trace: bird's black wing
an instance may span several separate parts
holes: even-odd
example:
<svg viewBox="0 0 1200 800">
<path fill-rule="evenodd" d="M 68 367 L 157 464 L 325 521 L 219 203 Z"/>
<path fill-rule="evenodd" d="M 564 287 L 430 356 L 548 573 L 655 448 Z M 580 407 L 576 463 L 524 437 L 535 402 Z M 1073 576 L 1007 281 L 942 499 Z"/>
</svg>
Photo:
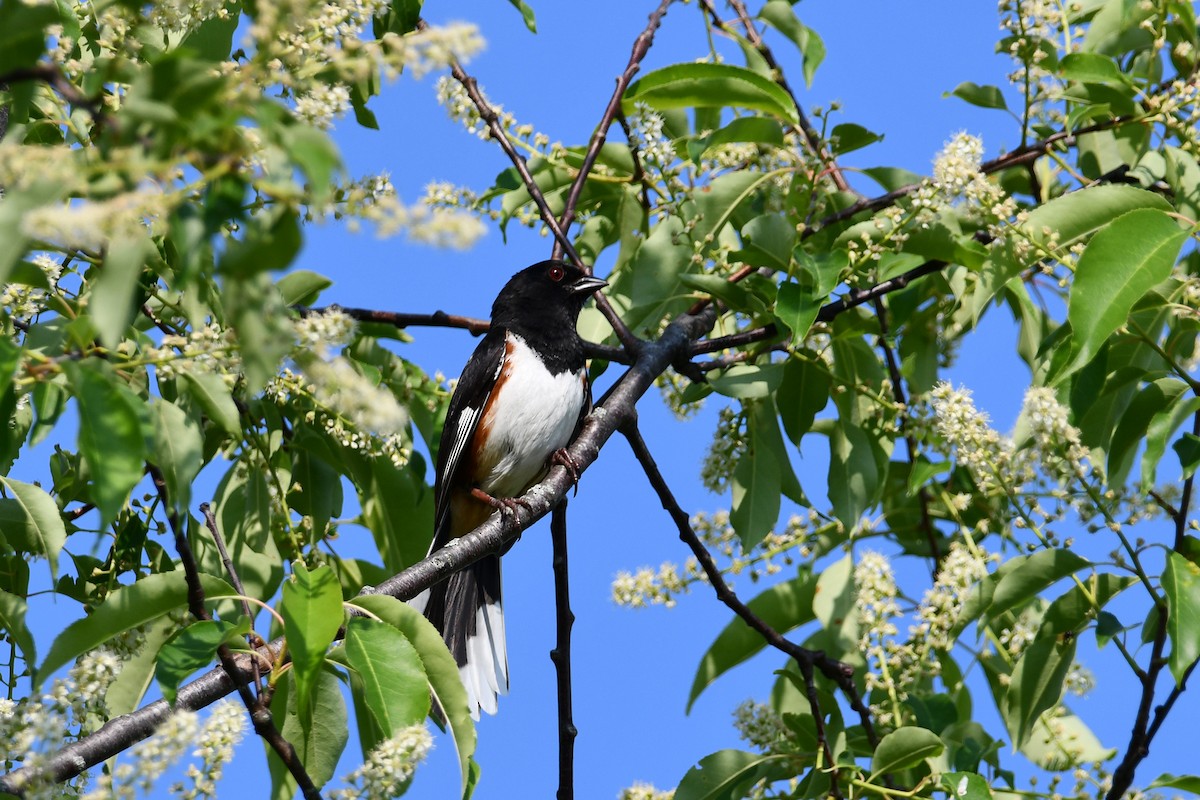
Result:
<svg viewBox="0 0 1200 800">
<path fill-rule="evenodd" d="M 452 397 L 443 428 L 438 455 L 435 486 L 436 505 L 434 535 L 429 552 L 444 546 L 449 538 L 450 486 L 454 483 L 457 472 L 462 468 L 467 449 L 474 437 L 479 423 L 503 366 L 505 355 L 505 330 L 494 327 L 480 343 L 465 366 Z"/>
</svg>

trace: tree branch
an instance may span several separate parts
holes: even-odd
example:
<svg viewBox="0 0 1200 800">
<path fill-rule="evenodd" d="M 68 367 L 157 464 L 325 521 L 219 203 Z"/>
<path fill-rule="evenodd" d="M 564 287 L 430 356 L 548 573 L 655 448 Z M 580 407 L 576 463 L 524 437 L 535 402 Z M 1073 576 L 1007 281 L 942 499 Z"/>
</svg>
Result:
<svg viewBox="0 0 1200 800">
<path fill-rule="evenodd" d="M 569 603 L 569 581 L 566 514 L 567 502 L 565 498 L 552 512 L 551 524 L 557 627 L 556 645 L 549 655 L 556 668 L 557 682 L 559 757 L 559 784 L 556 800 L 574 800 L 573 754 L 577 730 L 573 721 L 571 669 L 571 631 L 575 618 Z"/>
<path fill-rule="evenodd" d="M 256 732 L 277 754 L 299 786 L 306 800 L 323 800 L 321 795 L 299 758 L 294 747 L 279 731 L 261 695 L 256 696 L 250 692 L 246 681 L 238 681 L 236 689 L 246 708 Z M 204 593 L 195 559 L 182 522 L 169 503 L 169 495 L 161 470 L 148 463 L 147 468 L 167 515 L 169 524 L 172 529 L 188 587 L 188 604 L 192 616 L 199 620 L 210 620 L 211 616 L 204 605 Z M 221 645 L 216 653 L 224 671 L 231 674 L 239 670 L 228 645 Z M 219 548 L 239 592 L 243 594 L 240 579 L 233 570 L 215 527 L 215 519 L 212 529 L 219 542 Z M 259 674 L 256 659 L 251 659 L 253 666 L 253 682 L 257 688 Z M 205 503 L 206 519 L 212 517 Z"/>
<path fill-rule="evenodd" d="M 1145 675 L 1141 678 L 1142 691 L 1129 742 L 1121 762 L 1113 772 L 1111 787 L 1105 800 L 1120 800 L 1132 784 L 1137 767 L 1149 754 L 1152 740 L 1181 693 L 1185 690 L 1187 679 L 1195 668 L 1197 663 L 1190 665 L 1181 682 L 1173 688 L 1167 700 L 1155 710 L 1153 723 L 1150 716 L 1159 676 L 1166 663 L 1162 656 L 1167 638 L 1167 608 L 1159 606 L 1158 619 L 1149 662 Z M 1186 544 L 1187 519 L 1195 483 L 1195 472 L 1184 480 L 1179 507 L 1173 515 L 1175 524 L 1174 552 L 1181 552 Z M 1192 434 L 1200 437 L 1200 411 L 1193 415 Z"/>
<path fill-rule="evenodd" d="M 835 763 L 826 736 L 813 671 L 815 667 L 842 690 L 853 708 L 859 713 L 864 729 L 873 748 L 879 743 L 868 711 L 863 703 L 853 679 L 854 667 L 827 656 L 824 652 L 809 650 L 793 643 L 785 638 L 742 602 L 724 580 L 713 558 L 693 530 L 687 513 L 679 506 L 646 445 L 633 419 L 621 429 L 662 504 L 676 525 L 680 538 L 691 550 L 720 600 L 771 646 L 796 661 L 803 677 L 809 702 L 812 707 L 816 735 L 825 757 L 825 763 L 831 766 Z M 839 796 L 837 774 L 834 770 L 830 775 L 832 795 Z"/>
<path fill-rule="evenodd" d="M 545 478 L 524 494 L 523 501 L 511 515 L 495 514 L 478 528 L 364 593 L 385 593 L 405 601 L 488 554 L 501 550 L 563 499 L 574 483 L 566 468 L 553 467 Z M 658 340 L 641 343 L 636 359 L 584 423 L 580 434 L 567 450 L 582 472 L 594 462 L 603 446 L 621 425 L 635 415 L 636 404 L 658 377 L 672 362 L 686 355 L 690 343 L 711 330 L 716 315 L 710 310 L 695 316 L 683 315 L 671 323 Z M 162 699 L 133 712 L 108 721 L 96 732 L 63 748 L 40 763 L 38 768 L 23 767 L 0 777 L 0 791 L 18 794 L 33 781 L 44 777 L 54 781 L 65 781 L 119 753 L 152 734 L 173 709 Z M 175 708 L 194 710 L 205 707 L 252 680 L 252 654 L 235 654 L 229 665 L 216 668 L 178 689 Z M 283 640 L 276 640 L 258 651 L 271 657 Z"/>
<path fill-rule="evenodd" d="M 531 198 L 538 207 L 541 218 L 573 264 L 591 274 L 591 266 L 584 263 L 555 217 L 539 187 L 529 171 L 524 157 L 519 154 L 507 136 L 496 112 L 482 95 L 475 79 L 465 72 L 457 62 L 451 62 L 451 74 L 463 87 L 479 112 L 481 119 L 487 124 L 490 135 L 496 141 L 515 167 Z M 602 293 L 596 293 L 595 298 L 597 308 L 603 313 L 623 347 L 631 354 L 635 353 L 640 343 Z"/>
<path fill-rule="evenodd" d="M 563 231 L 567 230 L 574 219 L 576 207 L 587 179 L 607 136 L 607 131 L 621 110 L 621 100 L 634 75 L 639 71 L 641 62 L 652 45 L 655 34 L 672 0 L 661 0 L 660 4 L 650 16 L 647 26 L 634 41 L 630 58 L 626 68 L 617 79 L 614 91 L 592 136 L 581 166 L 569 190 L 563 213 L 557 222 Z M 563 240 L 556 237 L 552 257 L 559 258 L 563 252 Z"/>
</svg>

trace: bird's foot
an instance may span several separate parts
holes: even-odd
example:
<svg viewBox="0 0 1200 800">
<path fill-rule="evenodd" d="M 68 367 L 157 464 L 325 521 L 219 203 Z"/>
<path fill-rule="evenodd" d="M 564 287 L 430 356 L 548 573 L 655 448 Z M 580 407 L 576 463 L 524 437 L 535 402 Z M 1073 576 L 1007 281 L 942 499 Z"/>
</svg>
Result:
<svg viewBox="0 0 1200 800">
<path fill-rule="evenodd" d="M 477 487 L 471 489 L 471 495 L 476 499 L 481 501 L 498 510 L 503 514 L 514 515 L 519 507 L 523 507 L 527 510 L 531 510 L 531 504 L 522 498 L 500 497 L 494 497 L 481 489 Z"/>
<path fill-rule="evenodd" d="M 561 448 L 553 453 L 549 460 L 551 465 L 559 465 L 564 467 L 568 472 L 572 480 L 572 485 L 574 489 L 574 495 L 577 495 L 578 489 L 578 485 L 582 470 L 579 464 L 566 448 Z"/>
</svg>

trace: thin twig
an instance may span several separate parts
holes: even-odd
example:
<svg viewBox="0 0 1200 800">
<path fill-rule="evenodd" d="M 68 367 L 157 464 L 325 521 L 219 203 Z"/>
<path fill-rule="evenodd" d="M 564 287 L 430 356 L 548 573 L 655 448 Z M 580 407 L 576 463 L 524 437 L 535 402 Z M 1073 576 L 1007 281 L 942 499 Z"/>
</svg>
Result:
<svg viewBox="0 0 1200 800">
<path fill-rule="evenodd" d="M 566 512 L 568 502 L 564 499 L 552 512 L 551 523 L 557 628 L 556 645 L 549 655 L 556 668 L 557 682 L 559 761 L 559 786 L 557 792 L 557 800 L 574 800 L 574 778 L 573 767 L 574 745 L 577 731 L 573 718 L 571 668 L 571 632 L 575 617 L 570 608 Z"/>
<path fill-rule="evenodd" d="M 576 207 L 587 179 L 606 140 L 608 129 L 621 111 L 621 99 L 653 43 L 655 34 L 672 0 L 661 0 L 660 4 L 650 16 L 647 26 L 634 41 L 629 61 L 623 72 L 616 80 L 614 91 L 591 138 L 581 166 L 569 190 L 563 213 L 558 222 L 561 230 L 566 231 L 574 219 Z M 556 237 L 552 258 L 560 258 L 563 252 L 563 240 Z"/>
<path fill-rule="evenodd" d="M 234 588 L 241 597 L 240 602 L 243 613 L 247 619 L 252 621 L 254 617 L 243 583 L 229 554 L 223 537 L 220 533 L 216 518 L 209 503 L 205 502 L 199 505 L 199 509 L 204 517 L 206 525 L 213 538 L 226 571 Z M 252 662 L 254 674 L 253 684 L 261 697 L 261 679 L 258 662 L 256 658 Z M 251 628 L 251 643 L 260 639 Z"/>
<path fill-rule="evenodd" d="M 490 134 L 512 162 L 532 200 L 537 205 L 541 219 L 573 264 L 590 273 L 590 266 L 584 263 L 555 217 L 539 187 L 529 171 L 525 158 L 518 153 L 506 133 L 497 113 L 482 94 L 475 79 L 464 71 L 459 63 L 451 62 L 451 74 L 461 84 L 487 126 Z M 618 339 L 630 355 L 635 354 L 639 346 L 639 342 L 601 292 L 594 296 L 597 307 L 612 327 Z"/>
<path fill-rule="evenodd" d="M 441 327 L 466 330 L 476 337 L 490 330 L 490 321 L 482 319 L 451 314 L 441 311 L 426 314 L 393 312 L 371 309 L 344 307 L 336 305 L 322 307 L 293 306 L 293 310 L 304 316 L 337 310 L 360 322 L 373 322 L 392 325 L 398 328 L 417 327 Z M 600 359 L 629 366 L 634 359 L 621 347 L 584 341 L 585 355 L 591 359 Z"/>
<path fill-rule="evenodd" d="M 293 745 L 280 733 L 261 695 L 256 697 L 245 682 L 235 680 L 235 688 L 244 704 L 257 734 L 274 750 L 296 781 L 306 800 L 321 800 L 322 796 L 308 774 Z M 168 491 L 162 472 L 155 466 L 147 463 L 147 469 L 167 515 L 168 523 L 174 534 L 177 549 L 187 582 L 189 611 L 197 620 L 210 620 L 211 616 L 204 605 L 205 599 L 194 554 L 188 541 L 183 522 L 171 505 Z M 222 668 L 231 678 L 242 671 L 228 646 L 223 645 L 216 651 Z M 256 658 L 251 660 L 254 665 L 254 674 L 257 679 L 258 671 Z"/>
<path fill-rule="evenodd" d="M 893 398 L 900 407 L 906 409 L 908 405 L 903 379 L 895 352 L 888 340 L 889 328 L 886 308 L 881 297 L 875 297 L 873 303 L 880 330 L 878 344 L 883 354 L 890 379 Z M 931 501 L 928 489 L 922 485 L 918 492 L 918 501 L 921 513 L 921 527 L 926 539 L 932 561 L 932 575 L 936 582 L 941 560 L 940 550 L 937 540 L 937 533 L 929 510 Z M 902 413 L 898 418 L 898 426 L 906 444 L 908 462 L 910 471 L 915 468 L 917 455 L 917 443 L 905 424 L 905 419 Z"/>
<path fill-rule="evenodd" d="M 518 539 L 522 531 L 551 511 L 575 483 L 566 468 L 556 466 L 521 498 L 523 502 L 513 514 L 494 515 L 476 529 L 366 592 L 384 593 L 406 601 L 486 555 L 500 551 Z M 621 376 L 586 421 L 568 452 L 582 472 L 595 461 L 601 449 L 622 423 L 636 413 L 636 405 L 667 367 L 687 353 L 688 344 L 707 333 L 716 321 L 712 310 L 695 317 L 684 315 L 674 320 L 657 340 L 646 342 L 638 353 L 635 363 Z M 22 767 L 0 777 L 0 792 L 19 794 L 34 781 L 65 781 L 119 753 L 153 734 L 173 710 L 161 699 L 128 714 L 110 720 L 93 733 L 48 756 L 35 767 Z M 197 711 L 236 690 L 237 685 L 252 681 L 251 654 L 236 654 L 232 672 L 223 665 L 180 687 L 174 707 Z M 256 651 L 270 659 L 283 643 L 280 638 Z"/>
<path fill-rule="evenodd" d="M 824 652 L 809 650 L 789 641 L 742 602 L 724 580 L 713 558 L 693 530 L 687 513 L 680 507 L 648 449 L 635 423 L 632 419 L 621 429 L 662 504 L 676 525 L 680 539 L 690 548 L 720 600 L 771 646 L 796 661 L 805 682 L 807 696 L 812 707 L 816 736 L 824 755 L 825 763 L 831 767 L 835 762 L 827 739 L 813 672 L 814 666 L 842 689 L 851 704 L 859 713 L 872 748 L 879 743 L 869 713 L 863 704 L 853 680 L 854 667 L 827 656 Z M 840 797 L 836 769 L 829 772 L 831 784 L 831 796 Z"/>
<path fill-rule="evenodd" d="M 1151 742 L 1178 697 L 1185 688 L 1187 678 L 1195 668 L 1195 663 L 1189 666 L 1181 682 L 1173 688 L 1166 702 L 1157 708 L 1151 724 L 1151 714 L 1158 678 L 1167 662 L 1163 657 L 1167 635 L 1168 612 L 1165 607 L 1160 606 L 1149 662 L 1145 674 L 1141 679 L 1142 691 L 1129 742 L 1122 759 L 1112 775 L 1112 784 L 1106 796 L 1107 800 L 1120 800 L 1132 784 L 1137 766 L 1149 755 Z M 1195 472 L 1185 479 L 1177 512 L 1173 514 L 1175 525 L 1174 552 L 1182 552 L 1186 544 L 1187 519 L 1195 483 Z M 1193 415 L 1192 434 L 1200 437 L 1200 411 Z"/>
</svg>

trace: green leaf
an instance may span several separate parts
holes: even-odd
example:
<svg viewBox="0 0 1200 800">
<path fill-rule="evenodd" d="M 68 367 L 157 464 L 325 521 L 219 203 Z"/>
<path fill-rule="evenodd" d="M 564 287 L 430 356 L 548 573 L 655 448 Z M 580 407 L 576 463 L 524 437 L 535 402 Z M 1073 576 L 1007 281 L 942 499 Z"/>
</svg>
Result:
<svg viewBox="0 0 1200 800">
<path fill-rule="evenodd" d="M 418 653 L 401 631 L 387 623 L 359 617 L 352 617 L 346 627 L 345 650 L 348 665 L 357 672 L 363 682 L 366 702 L 385 737 L 389 738 L 405 728 L 422 722 L 430 712 L 430 697 L 427 678 Z"/>
<path fill-rule="evenodd" d="M 29 5 L 13 2 L 0 5 L 0 74 L 6 74 L 20 68 L 33 66 L 46 47 L 45 27 L 59 21 L 58 8 L 52 4 Z"/>
<path fill-rule="evenodd" d="M 434 698 L 444 713 L 458 753 L 462 776 L 464 796 L 468 795 L 472 786 L 472 757 L 476 746 L 476 731 L 468 709 L 467 696 L 460 677 L 457 663 L 447 648 L 440 632 L 414 608 L 395 598 L 384 595 L 367 595 L 354 598 L 352 603 L 399 629 L 415 648 L 420 657 Z"/>
<path fill-rule="evenodd" d="M 1196 794 L 1200 795 L 1200 777 L 1192 775 L 1177 776 L 1169 773 L 1164 773 L 1155 779 L 1146 789 L 1167 788 L 1178 789 L 1192 794 Z"/>
<path fill-rule="evenodd" d="M 239 23 L 241 13 L 239 9 L 226 7 L 229 13 L 223 17 L 217 16 L 206 19 L 194 30 L 186 36 L 180 44 L 180 48 L 187 48 L 203 59 L 219 63 L 230 59 L 233 37 Z"/>
<path fill-rule="evenodd" d="M 243 638 L 250 630 L 250 621 L 244 617 L 236 623 L 216 620 L 199 620 L 179 630 L 166 641 L 160 649 L 156 660 L 155 677 L 167 702 L 174 705 L 179 685 L 195 671 L 212 663 L 220 646 L 240 642 L 246 650 Z"/>
<path fill-rule="evenodd" d="M 802 24 L 795 14 L 794 4 L 786 0 L 768 0 L 757 16 L 789 38 L 797 47 L 803 58 L 802 69 L 806 84 L 810 88 L 816 70 L 824 59 L 826 52 L 822 39 L 815 31 Z"/>
<path fill-rule="evenodd" d="M 1052 638 L 1038 639 L 1026 647 L 1012 674 L 1003 705 L 1004 721 L 1016 747 L 1024 746 L 1033 734 L 1036 724 L 1043 713 L 1057 705 L 1062 694 L 1064 681 L 1074 658 L 1077 639 L 1072 637 L 1066 643 Z"/>
<path fill-rule="evenodd" d="M 1086 724 L 1075 714 L 1066 712 L 1060 707 L 1049 712 L 1044 716 L 1040 728 L 1020 749 L 1021 753 L 1042 769 L 1059 772 L 1079 766 L 1106 761 L 1117 754 L 1114 748 L 1105 748 Z"/>
<path fill-rule="evenodd" d="M 776 301 L 776 313 L 780 320 L 792 333 L 797 341 L 802 341 L 815 321 L 821 306 L 820 298 L 815 297 L 796 283 L 788 281 L 780 285 Z"/>
<path fill-rule="evenodd" d="M 71 624 L 56 638 L 45 659 L 36 671 L 35 686 L 39 686 L 59 668 L 86 652 L 95 648 L 117 635 L 153 621 L 170 612 L 187 606 L 187 584 L 182 569 L 149 575 L 129 585 L 117 588 L 107 595 L 90 615 Z M 235 595 L 233 588 L 222 579 L 200 574 L 200 584 L 206 596 Z"/>
<path fill-rule="evenodd" d="M 751 70 L 727 64 L 703 63 L 686 63 L 672 65 L 649 73 L 628 87 L 622 100 L 622 108 L 627 115 L 635 112 L 635 104 L 642 102 L 661 110 L 684 108 L 721 108 L 732 106 L 762 111 L 794 125 L 799 124 L 798 112 L 790 96 L 773 81 Z"/>
<path fill-rule="evenodd" d="M 190 371 L 183 374 L 185 392 L 200 406 L 206 416 L 226 433 L 232 436 L 239 436 L 241 432 L 240 414 L 232 396 L 232 392 L 221 376 L 214 373 L 207 373 Z"/>
<path fill-rule="evenodd" d="M 319 788 L 332 779 L 349 736 L 348 716 L 339 681 L 331 670 L 323 669 L 317 674 L 313 694 L 314 709 L 310 725 L 306 726 L 302 722 L 297 700 L 297 692 L 294 672 L 278 683 L 279 688 L 271 704 L 272 715 L 283 737 L 295 747 L 297 755 L 315 785 Z M 295 783 L 287 769 L 270 746 L 266 745 L 268 764 L 272 778 L 273 800 L 292 800 L 297 794 Z"/>
<path fill-rule="evenodd" d="M 1089 561 L 1067 549 L 1045 549 L 1030 555 L 1019 568 L 1003 574 L 996 586 L 990 605 L 985 610 L 987 615 L 994 619 L 1009 610 L 1025 603 L 1061 579 L 1091 565 Z"/>
<path fill-rule="evenodd" d="M 70 361 L 62 364 L 71 384 L 79 410 L 78 446 L 90 471 L 92 498 L 101 514 L 101 528 L 115 520 L 134 486 L 141 480 L 145 468 L 146 446 L 141 417 L 143 404 L 124 383 L 117 378 L 108 365 L 95 359 L 88 359 L 82 362 Z"/>
<path fill-rule="evenodd" d="M 433 496 L 424 483 L 424 465 L 422 461 L 420 471 L 415 469 L 416 464 L 412 463 L 405 469 L 397 469 L 388 458 L 372 458 L 368 467 L 370 477 L 366 480 L 356 480 L 361 511 L 360 521 L 373 535 L 377 547 L 390 574 L 394 574 L 424 558 L 427 554 L 433 529 Z"/>
<path fill-rule="evenodd" d="M 802 438 L 811 428 L 816 415 L 827 405 L 830 394 L 831 385 L 828 372 L 823 365 L 804 357 L 794 357 L 785 362 L 784 375 L 778 390 L 777 401 L 784 429 L 791 441 L 799 447 Z"/>
<path fill-rule="evenodd" d="M 38 486 L 0 476 L 0 482 L 10 496 L 0 500 L 0 533 L 7 542 L 21 554 L 46 556 L 52 577 L 57 577 L 58 556 L 65 544 L 67 532 L 57 505 L 47 492 Z"/>
<path fill-rule="evenodd" d="M 973 82 L 967 81 L 960 84 L 948 94 L 958 97 L 975 106 L 993 109 L 1007 110 L 1007 105 L 999 87 L 988 85 L 979 85 Z"/>
<path fill-rule="evenodd" d="M 821 624 L 824 634 L 820 649 L 825 649 L 832 654 L 853 652 L 858 638 L 858 614 L 855 608 L 855 597 L 853 577 L 853 559 L 848 554 L 840 560 L 826 567 L 818 577 L 813 599 L 813 614 Z"/>
<path fill-rule="evenodd" d="M 680 782 L 674 793 L 674 800 L 739 800 L 751 786 L 761 780 L 773 781 L 794 774 L 794 768 L 789 769 L 790 756 L 778 755 L 768 755 L 728 749 L 713 753 L 701 759 L 698 765 L 689 769 Z"/>
<path fill-rule="evenodd" d="M 1155 209 L 1138 209 L 1121 216 L 1095 234 L 1079 259 L 1068 304 L 1068 319 L 1072 331 L 1071 348 L 1067 366 L 1054 377 L 1059 380 L 1091 360 L 1105 340 L 1126 321 L 1135 304 L 1148 291 L 1170 275 L 1181 246 L 1190 234 L 1166 213 Z"/>
<path fill-rule="evenodd" d="M 1110 486 L 1119 486 L 1124 484 L 1134 461 L 1134 455 L 1154 418 L 1172 405 L 1186 390 L 1187 386 L 1184 382 L 1174 378 L 1162 378 L 1144 386 L 1121 416 L 1108 447 L 1107 479 Z"/>
<path fill-rule="evenodd" d="M 291 272 L 281 278 L 276 285 L 284 303 L 289 306 L 298 305 L 306 306 L 315 303 L 321 292 L 332 285 L 332 280 L 318 273 L 308 270 L 299 269 Z"/>
<path fill-rule="evenodd" d="M 743 365 L 729 367 L 720 371 L 719 375 L 708 379 L 717 392 L 726 396 L 745 400 L 769 397 L 779 386 L 783 378 L 784 368 L 782 364 Z"/>
<path fill-rule="evenodd" d="M 764 538 L 778 520 L 781 506 L 782 477 L 779 465 L 771 458 L 759 458 L 747 453 L 738 462 L 732 475 L 732 510 L 729 519 L 739 537 L 743 551 L 748 552 Z"/>
<path fill-rule="evenodd" d="M 22 226 L 28 213 L 55 200 L 63 190 L 58 182 L 40 181 L 23 190 L 7 191 L 0 206 L 0 284 L 7 283 L 13 269 L 25 254 L 29 243 L 29 239 Z M 0 7 L 0 64 L 5 60 L 5 34 L 9 30 L 3 22 L 4 12 L 9 9 L 23 7 L 18 3 L 7 3 Z M 39 53 L 44 41 L 41 33 L 37 33 Z M 54 13 L 47 6 L 25 7 L 38 8 Z M 32 30 L 24 32 L 31 34 Z"/>
<path fill-rule="evenodd" d="M 940 777 L 941 784 L 949 797 L 959 800 L 992 800 L 993 795 L 987 780 L 975 772 L 956 772 L 952 773 L 942 773 Z"/>
<path fill-rule="evenodd" d="M 1162 584 L 1168 607 L 1167 632 L 1172 644 L 1169 666 L 1178 686 L 1181 686 L 1188 669 L 1200 656 L 1200 566 L 1179 553 L 1170 551 L 1162 580 Z"/>
<path fill-rule="evenodd" d="M 316 204 L 324 203 L 333 195 L 333 177 L 341 167 L 341 160 L 336 146 L 328 134 L 310 125 L 295 123 L 281 130 L 281 139 L 291 160 L 296 164 L 308 180 L 308 188 L 312 195 L 312 202 Z M 299 229 L 293 229 L 286 215 L 280 218 L 286 227 L 281 231 L 284 236 L 283 247 L 290 247 L 299 243 Z M 286 266 L 286 262 L 276 267 Z"/>
<path fill-rule="evenodd" d="M 831 147 L 834 153 L 840 155 L 852 152 L 882 140 L 883 136 L 854 123 L 843 123 L 835 126 L 831 132 Z"/>
<path fill-rule="evenodd" d="M 160 398 L 153 398 L 151 402 L 151 417 L 154 431 L 153 450 L 149 461 L 159 468 L 165 482 L 171 511 L 181 519 L 186 519 L 191 501 L 191 485 L 202 466 L 203 439 L 197 424 L 179 407 Z"/>
<path fill-rule="evenodd" d="M 519 11 L 528 30 L 532 33 L 537 34 L 535 14 L 532 8 L 522 0 L 509 0 L 510 4 Z"/>
<path fill-rule="evenodd" d="M 753 296 L 743 284 L 731 282 L 721 276 L 704 274 L 705 275 L 679 275 L 678 280 L 685 286 L 697 290 L 723 302 L 732 309 L 744 311 L 755 311 L 764 309 L 760 299 Z"/>
<path fill-rule="evenodd" d="M 0 590 L 0 627 L 21 652 L 22 658 L 31 670 L 36 664 L 36 648 L 34 639 L 26 623 L 27 603 L 25 599 L 8 591 Z"/>
<path fill-rule="evenodd" d="M 311 727 L 317 681 L 325 662 L 325 654 L 343 621 L 342 597 L 339 582 L 329 566 L 320 566 L 310 572 L 300 560 L 293 563 L 292 578 L 284 583 L 280 611 L 296 678 L 297 706 L 303 728 L 308 731 Z"/>
<path fill-rule="evenodd" d="M 1113 59 L 1099 54 L 1082 52 L 1073 52 L 1064 56 L 1059 63 L 1059 73 L 1065 80 L 1119 86 L 1127 86 L 1130 81 Z"/>
<path fill-rule="evenodd" d="M 1037 635 L 1041 637 L 1055 637 L 1065 633 L 1081 631 L 1086 623 L 1096 612 L 1096 607 L 1103 608 L 1114 596 L 1138 581 L 1134 576 L 1121 576 L 1111 573 L 1094 573 L 1083 582 L 1086 591 L 1076 584 L 1049 605 L 1043 616 Z M 1097 619 L 1106 612 L 1098 612 Z"/>
<path fill-rule="evenodd" d="M 762 635 L 750 628 L 740 617 L 735 616 L 720 633 L 704 654 L 699 665 L 688 697 L 686 711 L 690 712 L 692 706 L 703 690 L 721 675 L 761 651 L 767 645 Z M 812 608 L 816 585 L 816 580 L 810 571 L 802 570 L 797 577 L 767 589 L 752 599 L 747 604 L 751 611 L 775 630 L 783 634 L 806 622 L 814 619 Z"/>
<path fill-rule="evenodd" d="M 105 704 L 111 718 L 132 712 L 139 707 L 153 680 L 158 652 L 161 646 L 177 628 L 177 623 L 165 616 L 142 627 L 144 632 L 139 651 L 124 660 L 120 671 L 105 694 Z"/>
<path fill-rule="evenodd" d="M 853 528 L 867 509 L 871 506 L 880 483 L 880 476 L 874 453 L 868 435 L 859 426 L 848 421 L 844 421 L 834 425 L 830 433 L 830 455 L 828 487 L 829 498 L 835 514 L 848 529 Z"/>
<path fill-rule="evenodd" d="M 1200 410 L 1200 398 L 1192 398 L 1179 402 L 1154 416 L 1148 425 L 1145 450 L 1142 457 L 1141 484 L 1143 488 L 1154 488 L 1156 480 L 1157 466 L 1165 451 L 1168 440 L 1184 421 Z"/>
<path fill-rule="evenodd" d="M 872 777 L 897 772 L 919 764 L 927 758 L 935 757 L 944 751 L 945 745 L 939 737 L 931 731 L 916 727 L 904 727 L 888 734 L 881 739 L 873 754 L 871 763 Z"/>
<path fill-rule="evenodd" d="M 110 348 L 115 348 L 124 338 L 137 313 L 137 300 L 140 294 L 139 280 L 146 260 L 155 251 L 152 242 L 144 235 L 132 235 L 115 237 L 108 248 L 102 266 L 97 270 L 89 271 L 89 275 L 98 275 L 92 289 L 87 308 L 101 343 Z"/>
<path fill-rule="evenodd" d="M 1174 442 L 1172 446 L 1179 457 L 1182 469 L 1182 477 L 1186 479 L 1193 475 L 1200 461 L 1200 438 L 1189 432 L 1185 432 L 1182 437 Z"/>
</svg>

